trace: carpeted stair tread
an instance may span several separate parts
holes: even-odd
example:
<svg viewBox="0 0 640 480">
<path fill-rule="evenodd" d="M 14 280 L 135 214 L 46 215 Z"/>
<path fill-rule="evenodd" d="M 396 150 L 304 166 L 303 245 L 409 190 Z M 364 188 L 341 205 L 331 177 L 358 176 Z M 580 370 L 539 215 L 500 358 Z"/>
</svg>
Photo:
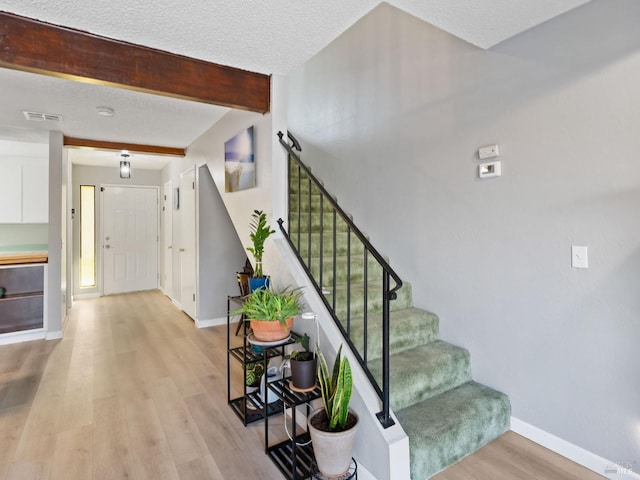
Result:
<svg viewBox="0 0 640 480">
<path fill-rule="evenodd" d="M 336 216 L 335 220 L 336 224 L 334 230 L 334 216 L 332 211 L 324 211 L 322 217 L 318 214 L 313 214 L 311 218 L 311 232 L 329 231 L 346 232 L 350 229 L 348 225 L 341 217 Z M 302 215 L 299 219 L 296 217 L 290 219 L 289 227 L 289 231 L 292 236 L 296 234 L 299 231 L 305 234 L 309 231 L 309 215 Z"/>
<path fill-rule="evenodd" d="M 465 457 L 496 438 L 509 429 L 511 409 L 509 401 L 506 395 L 483 385 L 471 381 L 440 395 L 394 412 L 410 439 L 411 476 L 412 480 L 425 480 Z"/>
<path fill-rule="evenodd" d="M 438 340 L 391 356 L 390 389 L 391 408 L 395 411 L 438 395 L 471 380 L 470 369 L 470 356 L 467 350 L 442 341 Z M 382 379 L 382 363 L 380 359 L 369 362 L 368 367 L 376 379 Z"/>
<path fill-rule="evenodd" d="M 350 289 L 351 305 L 350 314 L 352 318 L 360 317 L 364 315 L 365 306 L 364 301 L 364 293 L 365 289 L 363 284 L 352 284 Z M 382 281 L 367 283 L 367 303 L 369 312 L 382 310 Z M 390 310 L 400 310 L 412 307 L 412 294 L 411 285 L 405 281 L 402 287 L 397 293 L 397 298 L 390 302 Z M 335 295 L 335 311 L 338 317 L 342 319 L 347 319 L 347 285 L 337 285 Z M 330 292 L 325 295 L 330 305 L 333 305 L 333 292 L 332 285 L 325 284 L 322 286 Z"/>
<path fill-rule="evenodd" d="M 394 310 L 390 312 L 390 355 L 396 354 L 437 340 L 439 332 L 439 320 L 437 314 L 416 308 L 410 308 L 401 310 Z M 369 360 L 379 359 L 382 354 L 382 313 L 378 311 L 369 313 L 367 317 L 367 338 L 368 348 L 367 355 Z M 364 352 L 363 342 L 364 338 L 364 317 L 352 318 L 350 327 L 352 341 L 359 351 Z M 343 322 L 343 328 L 347 328 L 346 322 Z"/>
<path fill-rule="evenodd" d="M 353 235 L 346 232 L 336 232 L 335 243 L 336 241 L 336 255 L 340 257 L 345 257 L 349 251 L 352 256 L 362 256 L 364 251 L 364 244 Z M 323 232 L 322 239 L 322 251 L 324 257 L 333 257 L 333 247 L 334 235 L 332 231 Z M 319 257 L 321 249 L 320 240 L 321 236 L 319 232 L 312 232 L 311 237 L 311 255 L 312 259 Z M 306 234 L 301 234 L 300 239 L 300 244 L 298 250 L 305 262 L 308 262 L 309 242 Z M 292 241 L 296 246 L 298 242 L 297 232 L 290 237 Z"/>
<path fill-rule="evenodd" d="M 336 270 L 336 284 L 346 284 L 350 278 L 351 283 L 363 282 L 365 277 L 364 260 L 364 256 L 352 256 L 350 269 L 347 268 L 348 256 L 337 256 L 335 260 Z M 324 285 L 332 285 L 334 276 L 334 260 L 333 255 L 329 256 L 325 256 L 322 260 L 323 266 L 322 278 L 320 279 L 319 271 L 320 259 L 319 257 L 311 259 L 310 268 L 313 275 Z M 382 268 L 375 258 L 369 256 L 367 260 L 367 269 L 366 274 L 369 281 L 381 280 L 383 275 Z"/>
</svg>

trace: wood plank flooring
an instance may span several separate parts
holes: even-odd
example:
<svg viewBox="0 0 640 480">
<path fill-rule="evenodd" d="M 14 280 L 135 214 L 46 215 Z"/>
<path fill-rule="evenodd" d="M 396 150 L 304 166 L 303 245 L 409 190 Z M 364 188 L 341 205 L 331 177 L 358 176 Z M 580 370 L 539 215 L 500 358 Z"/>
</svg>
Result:
<svg viewBox="0 0 640 480">
<path fill-rule="evenodd" d="M 160 292 L 144 292 L 75 302 L 62 340 L 30 342 L 0 347 L 0 479 L 23 480 L 119 480 L 282 479 L 282 475 L 264 453 L 263 422 L 244 427 L 227 404 L 226 381 L 226 327 L 196 330 L 192 320 L 179 311 Z M 588 480 L 602 478 L 510 432 L 435 478 L 439 480 L 510 479 Z M 270 422 L 273 441 L 283 429 L 280 415 Z M 233 369 L 237 395 L 241 389 L 239 366 Z"/>
</svg>

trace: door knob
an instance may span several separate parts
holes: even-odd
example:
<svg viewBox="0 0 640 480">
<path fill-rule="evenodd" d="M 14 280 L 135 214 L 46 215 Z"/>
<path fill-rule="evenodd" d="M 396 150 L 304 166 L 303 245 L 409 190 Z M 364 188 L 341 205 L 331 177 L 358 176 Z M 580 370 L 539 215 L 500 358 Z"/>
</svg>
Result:
<svg viewBox="0 0 640 480">
<path fill-rule="evenodd" d="M 170 245 L 169 244 L 168 249 L 172 249 L 172 246 Z"/>
<path fill-rule="evenodd" d="M 105 248 L 108 249 L 110 248 L 110 245 L 107 244 L 106 246 L 105 244 Z"/>
<path fill-rule="evenodd" d="M 180 248 L 179 251 L 179 252 L 183 252 L 186 250 L 184 248 Z"/>
</svg>

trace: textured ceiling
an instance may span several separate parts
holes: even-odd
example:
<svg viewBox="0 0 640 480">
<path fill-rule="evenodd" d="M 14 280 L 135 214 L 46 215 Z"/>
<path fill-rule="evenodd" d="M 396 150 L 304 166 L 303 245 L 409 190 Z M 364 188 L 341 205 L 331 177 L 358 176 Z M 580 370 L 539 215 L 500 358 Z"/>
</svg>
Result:
<svg viewBox="0 0 640 480">
<path fill-rule="evenodd" d="M 171 0 L 0 0 L 0 9 L 38 19 L 213 62 L 268 74 L 286 74 L 298 67 L 381 2 L 374 0 L 271 0 L 267 1 L 245 0 L 183 0 L 179 2 Z M 482 48 L 488 48 L 503 40 L 584 3 L 589 0 L 393 0 L 389 3 Z"/>
<path fill-rule="evenodd" d="M 261 73 L 285 75 L 301 65 L 380 3 L 375 0 L 265 0 L 183 0 L 179 2 L 164 0 L 0 0 L 0 9 L 21 15 L 175 53 Z M 48 125 L 25 122 L 22 110 L 63 114 L 64 120 L 61 129 L 65 135 L 100 140 L 179 147 L 186 147 L 227 112 L 225 108 L 9 70 L 0 68 L 0 139 L 46 142 Z M 518 33 L 587 2 L 589 0 L 393 0 L 389 3 L 482 48 L 488 48 Z M 98 105 L 115 109 L 115 115 L 110 118 L 98 117 L 95 110 Z M 84 162 L 91 161 L 83 154 Z"/>
</svg>

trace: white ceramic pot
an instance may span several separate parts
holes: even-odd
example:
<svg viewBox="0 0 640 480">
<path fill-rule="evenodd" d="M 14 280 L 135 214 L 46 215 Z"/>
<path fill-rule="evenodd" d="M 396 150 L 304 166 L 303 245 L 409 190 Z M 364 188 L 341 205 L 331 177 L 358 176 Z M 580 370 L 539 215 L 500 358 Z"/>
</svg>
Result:
<svg viewBox="0 0 640 480">
<path fill-rule="evenodd" d="M 342 432 L 327 432 L 319 430 L 312 425 L 311 420 L 315 415 L 324 410 L 321 408 L 313 411 L 309 417 L 308 426 L 311 437 L 313 449 L 318 469 L 325 477 L 338 477 L 344 475 L 348 470 L 352 461 L 352 455 L 354 442 L 357 429 L 357 424 L 349 430 Z M 350 410 L 350 413 L 358 418 L 356 414 Z"/>
</svg>

